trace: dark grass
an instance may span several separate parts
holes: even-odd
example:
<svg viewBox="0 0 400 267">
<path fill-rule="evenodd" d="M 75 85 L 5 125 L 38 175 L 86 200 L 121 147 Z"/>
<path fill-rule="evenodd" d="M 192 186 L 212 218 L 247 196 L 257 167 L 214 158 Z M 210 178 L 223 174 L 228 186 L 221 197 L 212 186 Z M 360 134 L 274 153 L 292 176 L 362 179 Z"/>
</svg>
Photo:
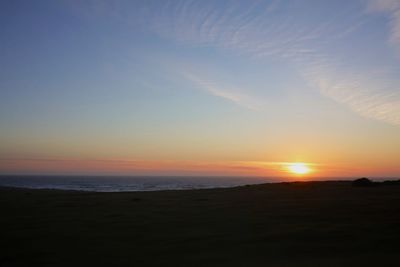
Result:
<svg viewBox="0 0 400 267">
<path fill-rule="evenodd" d="M 226 189 L 177 191 L 108 193 L 73 192 L 69 191 L 16 189 L 0 188 L 0 266 L 399 266 L 400 246 L 400 186 L 385 185 L 367 188 L 352 187 L 350 182 L 308 182 L 257 185 Z"/>
</svg>

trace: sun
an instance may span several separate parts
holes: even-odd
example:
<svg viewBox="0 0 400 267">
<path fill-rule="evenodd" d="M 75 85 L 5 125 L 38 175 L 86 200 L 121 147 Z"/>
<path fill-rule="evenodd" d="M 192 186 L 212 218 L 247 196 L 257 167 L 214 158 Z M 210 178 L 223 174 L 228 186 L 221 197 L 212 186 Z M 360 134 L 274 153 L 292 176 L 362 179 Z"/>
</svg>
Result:
<svg viewBox="0 0 400 267">
<path fill-rule="evenodd" d="M 308 164 L 302 163 L 289 163 L 287 167 L 289 171 L 290 172 L 294 174 L 303 175 L 308 173 L 312 170 L 306 165 Z"/>
</svg>

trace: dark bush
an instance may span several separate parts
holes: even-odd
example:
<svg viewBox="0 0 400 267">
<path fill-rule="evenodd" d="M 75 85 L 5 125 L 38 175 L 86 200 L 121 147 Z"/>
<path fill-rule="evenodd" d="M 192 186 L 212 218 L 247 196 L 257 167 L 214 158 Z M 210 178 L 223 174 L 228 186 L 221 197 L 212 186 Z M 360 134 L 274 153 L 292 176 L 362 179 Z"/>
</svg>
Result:
<svg viewBox="0 0 400 267">
<path fill-rule="evenodd" d="M 352 182 L 352 186 L 361 187 L 370 187 L 375 185 L 376 184 L 369 179 L 367 178 L 359 178 L 361 179 L 357 179 Z"/>
</svg>

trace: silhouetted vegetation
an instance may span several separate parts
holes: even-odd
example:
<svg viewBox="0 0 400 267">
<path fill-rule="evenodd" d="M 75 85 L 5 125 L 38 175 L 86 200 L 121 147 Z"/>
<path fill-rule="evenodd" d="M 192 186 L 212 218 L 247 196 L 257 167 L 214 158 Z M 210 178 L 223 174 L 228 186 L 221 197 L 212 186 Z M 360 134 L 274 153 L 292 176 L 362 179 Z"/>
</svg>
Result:
<svg viewBox="0 0 400 267">
<path fill-rule="evenodd" d="M 389 186 L 400 185 L 400 180 L 388 180 L 379 182 L 375 182 L 367 178 L 363 177 L 364 178 L 357 179 L 352 182 L 352 186 L 359 187 L 367 187 L 384 186 Z"/>
<path fill-rule="evenodd" d="M 352 182 L 352 185 L 356 187 L 371 187 L 377 185 L 374 182 L 369 179 L 364 177 L 364 178 L 357 179 Z"/>
</svg>

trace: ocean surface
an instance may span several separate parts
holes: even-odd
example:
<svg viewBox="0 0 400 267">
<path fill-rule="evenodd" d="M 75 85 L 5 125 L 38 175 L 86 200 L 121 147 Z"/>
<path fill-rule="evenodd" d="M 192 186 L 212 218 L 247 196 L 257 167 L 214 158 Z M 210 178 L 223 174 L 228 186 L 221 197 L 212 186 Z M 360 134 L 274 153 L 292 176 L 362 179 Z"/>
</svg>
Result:
<svg viewBox="0 0 400 267">
<path fill-rule="evenodd" d="M 255 184 L 272 182 L 276 182 L 277 180 L 267 178 L 245 177 L 152 177 L 104 176 L 0 176 L 0 186 L 39 189 L 49 189 L 72 190 L 104 192 L 139 191 L 179 190 L 232 187 L 250 184 Z"/>
</svg>

